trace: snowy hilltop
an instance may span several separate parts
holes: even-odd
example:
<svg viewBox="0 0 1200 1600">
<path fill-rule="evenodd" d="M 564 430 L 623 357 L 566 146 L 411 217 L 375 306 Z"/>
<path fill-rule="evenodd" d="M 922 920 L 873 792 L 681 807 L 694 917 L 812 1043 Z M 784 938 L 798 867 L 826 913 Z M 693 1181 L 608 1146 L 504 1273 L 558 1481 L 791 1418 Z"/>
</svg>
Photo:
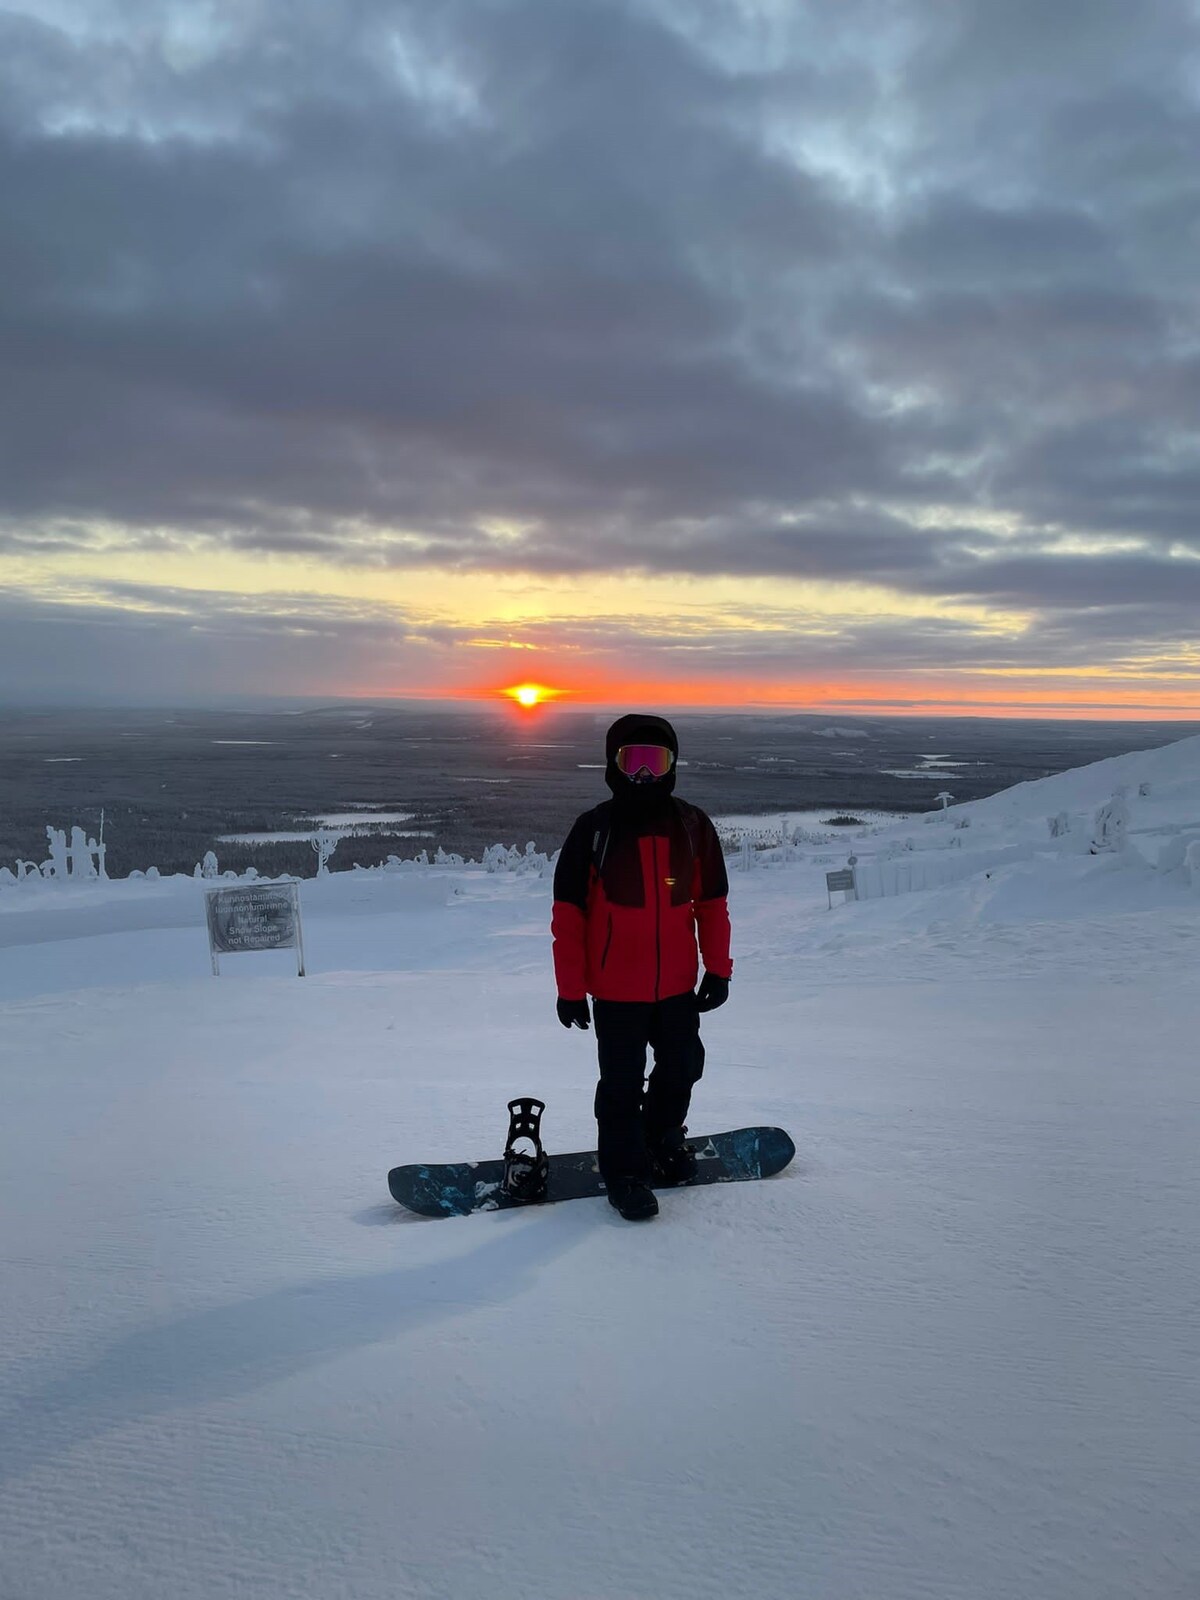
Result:
<svg viewBox="0 0 1200 1600">
<path fill-rule="evenodd" d="M 594 1038 L 557 1025 L 549 953 L 550 855 L 506 846 L 475 865 L 452 860 L 323 873 L 300 884 L 308 977 L 281 951 L 230 956 L 211 976 L 202 895 L 227 879 L 42 873 L 41 862 L 0 876 L 0 1235 L 6 1314 L 0 1380 L 0 1596 L 105 1600 L 412 1596 L 430 1600 L 698 1600 L 795 1595 L 811 1600 L 1182 1600 L 1200 1587 L 1200 1397 L 1196 1269 L 1200 911 L 1200 738 L 1190 738 L 914 817 L 724 817 L 735 965 L 730 1003 L 706 1020 L 707 1064 L 692 1105 L 693 1134 L 765 1122 L 789 1129 L 798 1154 L 784 1174 L 762 1182 L 663 1193 L 656 1221 L 631 1230 L 599 1199 L 434 1223 L 413 1220 L 387 1196 L 390 1165 L 498 1155 L 512 1095 L 538 1095 L 549 1154 L 593 1144 Z"/>
</svg>

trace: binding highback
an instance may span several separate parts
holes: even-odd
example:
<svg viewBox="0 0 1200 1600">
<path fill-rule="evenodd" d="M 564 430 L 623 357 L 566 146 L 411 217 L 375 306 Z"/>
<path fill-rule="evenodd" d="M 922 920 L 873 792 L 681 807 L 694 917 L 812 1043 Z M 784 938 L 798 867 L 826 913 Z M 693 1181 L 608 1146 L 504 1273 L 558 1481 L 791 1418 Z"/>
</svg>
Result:
<svg viewBox="0 0 1200 1600">
<path fill-rule="evenodd" d="M 523 1202 L 534 1202 L 544 1198 L 548 1179 L 549 1161 L 541 1143 L 540 1124 L 546 1105 L 534 1097 L 518 1097 L 508 1103 L 510 1122 L 505 1146 L 502 1188 L 511 1198 Z M 522 1142 L 530 1148 L 517 1148 Z"/>
</svg>

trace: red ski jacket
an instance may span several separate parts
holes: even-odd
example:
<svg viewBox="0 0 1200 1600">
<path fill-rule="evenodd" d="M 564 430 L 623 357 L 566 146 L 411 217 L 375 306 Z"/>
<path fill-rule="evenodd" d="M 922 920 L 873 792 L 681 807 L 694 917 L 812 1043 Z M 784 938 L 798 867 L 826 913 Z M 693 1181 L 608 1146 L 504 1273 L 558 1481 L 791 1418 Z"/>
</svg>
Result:
<svg viewBox="0 0 1200 1600">
<path fill-rule="evenodd" d="M 697 808 L 675 800 L 675 824 L 625 840 L 621 870 L 614 876 L 610 859 L 612 802 L 605 802 L 578 818 L 561 850 L 555 872 L 552 920 L 553 956 L 559 997 L 648 1002 L 668 998 L 696 988 L 701 955 L 705 969 L 718 977 L 732 977 L 728 885 L 723 855 L 711 819 Z"/>
</svg>

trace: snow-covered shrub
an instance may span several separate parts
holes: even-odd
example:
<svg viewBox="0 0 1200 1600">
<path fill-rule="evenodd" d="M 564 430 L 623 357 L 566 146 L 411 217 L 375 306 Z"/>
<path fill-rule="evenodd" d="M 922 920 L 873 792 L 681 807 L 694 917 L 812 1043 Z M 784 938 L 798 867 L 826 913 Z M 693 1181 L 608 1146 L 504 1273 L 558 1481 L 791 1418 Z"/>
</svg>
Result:
<svg viewBox="0 0 1200 1600">
<path fill-rule="evenodd" d="M 1111 799 L 1096 810 L 1091 848 L 1091 853 L 1114 852 L 1124 849 L 1129 821 L 1129 810 L 1125 798 L 1126 791 L 1123 785 L 1115 791 Z"/>
<path fill-rule="evenodd" d="M 523 852 L 516 845 L 508 846 L 498 843 L 486 848 L 482 853 L 481 864 L 488 873 L 512 872 L 519 874 L 536 874 L 543 877 L 552 866 L 557 853 L 552 857 L 538 850 L 534 841 L 528 841 Z"/>
<path fill-rule="evenodd" d="M 1188 842 L 1182 835 L 1176 835 L 1163 843 L 1159 848 L 1155 868 L 1162 873 L 1178 871 L 1186 865 Z"/>
</svg>

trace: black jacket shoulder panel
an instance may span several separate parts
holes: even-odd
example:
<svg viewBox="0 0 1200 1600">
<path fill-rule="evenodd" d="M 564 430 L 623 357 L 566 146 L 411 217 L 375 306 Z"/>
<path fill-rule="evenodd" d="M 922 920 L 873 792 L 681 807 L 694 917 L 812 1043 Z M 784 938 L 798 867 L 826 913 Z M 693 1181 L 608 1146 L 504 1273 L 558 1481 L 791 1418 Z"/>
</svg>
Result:
<svg viewBox="0 0 1200 1600">
<path fill-rule="evenodd" d="M 611 801 L 604 801 L 577 817 L 561 849 L 555 870 L 553 896 L 555 900 L 573 904 L 586 914 L 592 869 L 603 876 L 613 823 Z M 724 898 L 728 893 L 728 880 L 723 851 L 712 820 L 702 809 L 677 798 L 673 803 L 683 828 L 679 843 L 688 856 L 700 864 L 699 900 Z M 686 857 L 675 865 L 680 872 L 681 893 L 689 895 L 681 886 L 690 883 L 691 873 Z M 636 896 L 627 903 L 641 903 Z"/>
<path fill-rule="evenodd" d="M 597 832 L 602 825 L 598 815 L 605 807 L 599 806 L 580 815 L 573 824 L 561 849 L 554 872 L 553 899 L 577 905 L 581 911 L 586 912 L 590 875 Z"/>
<path fill-rule="evenodd" d="M 729 885 L 723 850 L 711 818 L 700 808 L 685 802 L 678 802 L 686 820 L 693 848 L 700 865 L 700 890 L 698 898 L 703 900 L 721 898 L 728 895 Z"/>
</svg>

